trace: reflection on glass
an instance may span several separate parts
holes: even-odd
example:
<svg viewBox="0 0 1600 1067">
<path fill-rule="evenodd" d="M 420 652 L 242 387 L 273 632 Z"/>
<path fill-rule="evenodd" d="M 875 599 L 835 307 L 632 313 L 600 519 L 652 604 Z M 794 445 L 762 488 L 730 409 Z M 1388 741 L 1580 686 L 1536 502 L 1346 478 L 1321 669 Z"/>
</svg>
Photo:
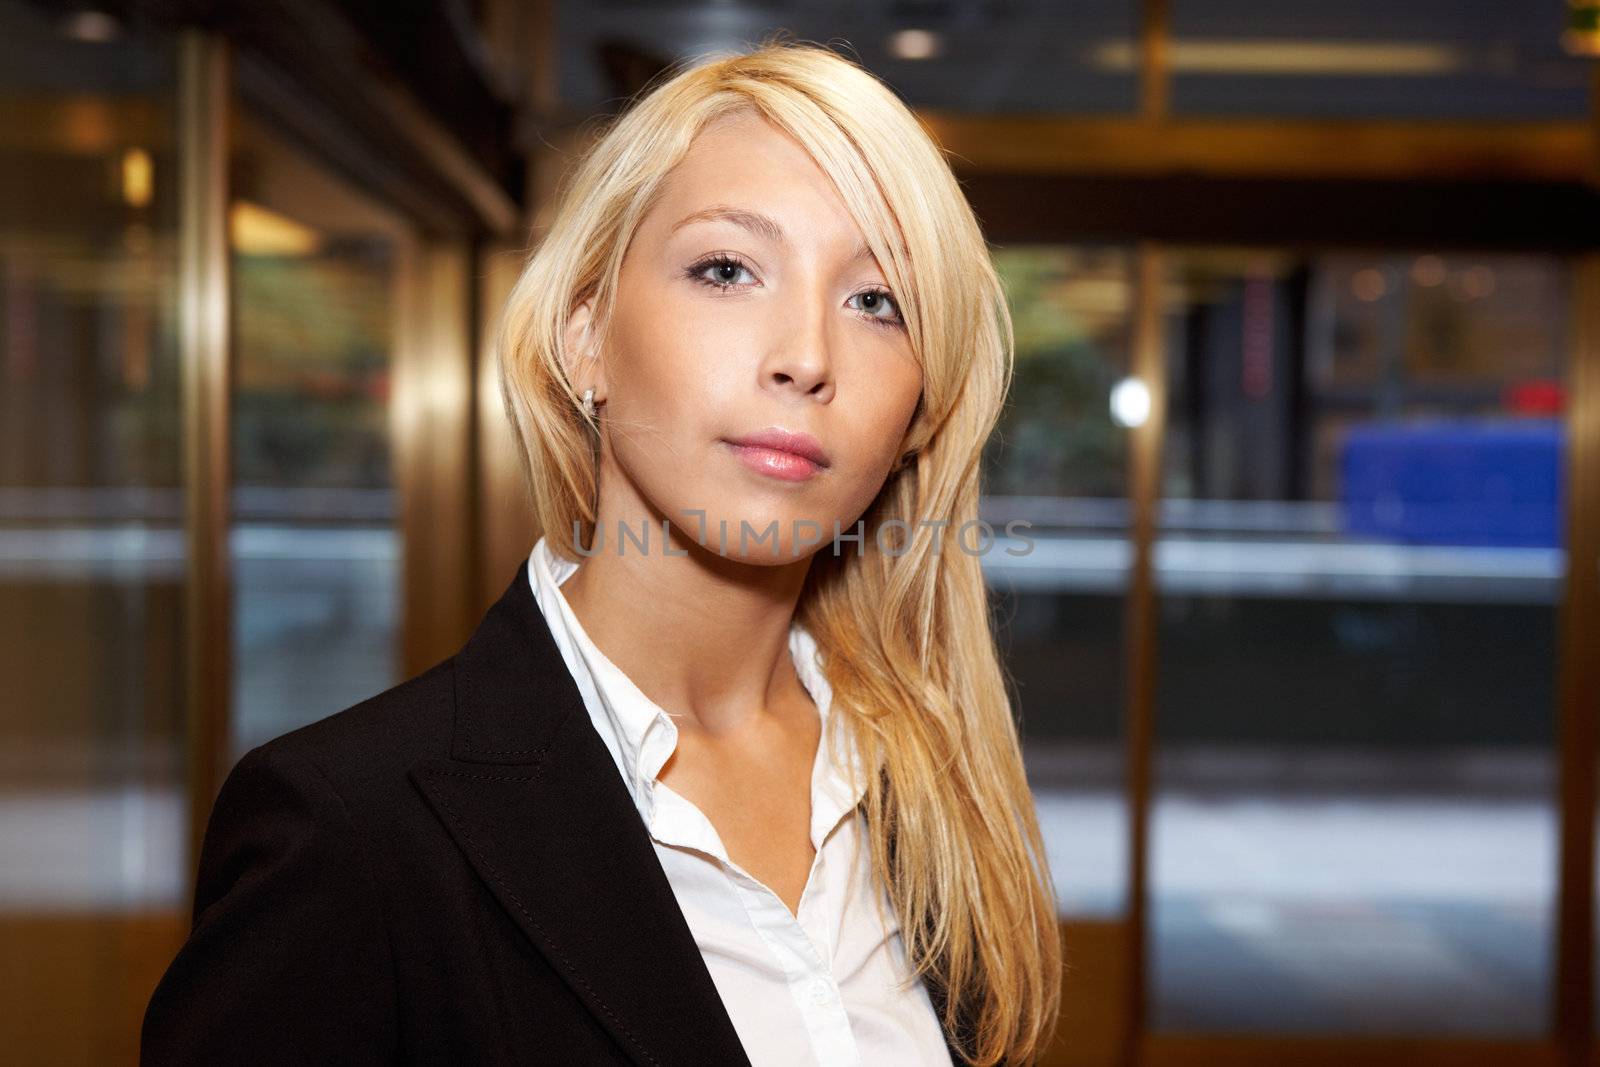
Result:
<svg viewBox="0 0 1600 1067">
<path fill-rule="evenodd" d="M 1014 557 L 999 549 L 984 555 L 1001 639 L 1021 715 L 1026 758 L 1063 914 L 1117 916 L 1125 910 L 1127 822 L 1121 710 L 1122 607 L 1128 566 L 1125 430 L 1113 420 L 1110 396 L 1127 369 L 1130 310 L 1129 252 L 1119 248 L 1017 246 L 998 250 L 995 258 L 1007 292 L 1016 336 L 1016 373 L 1006 410 L 984 457 L 984 518 L 1000 533 L 1013 518 L 1031 524 L 1032 551 Z"/>
<path fill-rule="evenodd" d="M 183 727 L 179 649 L 183 574 L 179 381 L 175 323 L 174 55 L 167 42 L 127 32 L 97 44 L 73 39 L 29 6 L 0 2 L 0 151 L 0 578 L 6 610 L 0 613 L 0 669 L 8 679 L 0 761 L 6 815 L 0 819 L 0 909 L 17 910 L 138 906 L 177 898 L 180 861 L 172 852 L 183 836 L 173 809 L 182 775 Z"/>
<path fill-rule="evenodd" d="M 398 331 L 398 288 L 408 238 L 404 227 L 244 115 L 236 123 L 233 203 L 229 212 L 235 289 L 236 383 L 233 408 L 235 464 L 233 548 L 236 620 L 234 754 L 371 696 L 398 681 L 400 558 L 390 446 L 388 395 Z"/>
<path fill-rule="evenodd" d="M 0 606 L 0 930 L 0 1046 L 7 1063 L 109 1063 L 129 1060 L 125 1021 L 148 990 L 128 977 L 146 973 L 140 945 L 163 952 L 186 894 L 185 697 L 182 660 L 184 556 L 176 286 L 175 52 L 169 39 L 111 19 L 89 40 L 41 6 L 0 0 Z"/>
<path fill-rule="evenodd" d="M 1427 253 L 1385 256 L 1198 250 L 1178 257 L 1168 283 L 1169 407 L 1156 564 L 1160 596 L 1157 792 L 1152 815 L 1153 1027 L 1164 1030 L 1537 1036 L 1548 1020 L 1555 867 L 1554 746 L 1557 600 L 1565 565 L 1558 518 L 1568 271 L 1558 258 Z"/>
<path fill-rule="evenodd" d="M 1580 120 L 1588 114 L 1588 70 L 1586 60 L 1562 50 L 1567 4 L 1560 0 L 1532 3 L 1465 3 L 1460 0 L 1412 0 L 1399 4 L 1376 0 L 1345 0 L 1337 4 L 1296 4 L 1265 0 L 1233 0 L 1225 5 L 1197 0 L 1174 0 L 1170 7 L 1170 40 L 1166 48 L 1174 112 L 1190 115 L 1421 119 Z"/>
</svg>

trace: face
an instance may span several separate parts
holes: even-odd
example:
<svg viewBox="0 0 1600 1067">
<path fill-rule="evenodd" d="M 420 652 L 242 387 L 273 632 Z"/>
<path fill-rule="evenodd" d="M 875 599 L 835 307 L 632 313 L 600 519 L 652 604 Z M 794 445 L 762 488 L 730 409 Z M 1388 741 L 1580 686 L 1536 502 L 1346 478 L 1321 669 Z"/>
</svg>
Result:
<svg viewBox="0 0 1600 1067">
<path fill-rule="evenodd" d="M 600 517 L 610 554 L 620 523 L 651 522 L 654 547 L 665 518 L 690 542 L 753 564 L 783 564 L 829 545 L 836 525 L 847 534 L 886 482 L 922 390 L 922 379 L 898 301 L 836 190 L 798 142 L 753 113 L 703 129 L 642 222 L 625 256 L 610 337 L 603 348 L 585 347 L 590 307 L 580 308 L 568 333 L 568 352 L 588 354 L 570 369 L 578 390 L 594 387 L 602 435 Z"/>
</svg>

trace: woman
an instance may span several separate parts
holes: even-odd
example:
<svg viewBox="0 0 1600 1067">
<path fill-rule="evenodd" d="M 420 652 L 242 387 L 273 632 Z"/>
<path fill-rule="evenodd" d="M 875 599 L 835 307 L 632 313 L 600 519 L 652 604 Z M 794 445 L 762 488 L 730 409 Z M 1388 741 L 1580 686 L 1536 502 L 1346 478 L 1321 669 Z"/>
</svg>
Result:
<svg viewBox="0 0 1600 1067">
<path fill-rule="evenodd" d="M 894 94 L 858 67 L 824 49 L 778 42 L 675 72 L 622 115 L 578 164 L 507 305 L 499 346 L 502 393 L 518 436 L 542 539 L 458 654 L 386 693 L 249 751 L 230 774 L 215 804 L 199 865 L 193 930 L 149 1004 L 142 1036 L 146 1063 L 902 1064 L 1032 1062 L 1054 1028 L 1062 967 L 1053 896 L 988 617 L 979 557 L 955 532 L 977 515 L 979 456 L 1010 381 L 1010 321 L 983 238 L 942 155 Z"/>
</svg>

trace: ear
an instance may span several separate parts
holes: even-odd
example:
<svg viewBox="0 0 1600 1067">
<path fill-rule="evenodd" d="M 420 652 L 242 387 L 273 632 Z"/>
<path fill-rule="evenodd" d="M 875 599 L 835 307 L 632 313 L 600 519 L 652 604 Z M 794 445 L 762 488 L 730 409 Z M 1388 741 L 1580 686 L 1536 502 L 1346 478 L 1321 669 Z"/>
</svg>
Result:
<svg viewBox="0 0 1600 1067">
<path fill-rule="evenodd" d="M 569 317 L 563 336 L 563 353 L 565 370 L 580 397 L 584 391 L 591 388 L 595 390 L 594 400 L 597 405 L 604 400 L 606 392 L 603 360 L 593 322 L 593 297 L 589 297 L 577 306 Z"/>
</svg>

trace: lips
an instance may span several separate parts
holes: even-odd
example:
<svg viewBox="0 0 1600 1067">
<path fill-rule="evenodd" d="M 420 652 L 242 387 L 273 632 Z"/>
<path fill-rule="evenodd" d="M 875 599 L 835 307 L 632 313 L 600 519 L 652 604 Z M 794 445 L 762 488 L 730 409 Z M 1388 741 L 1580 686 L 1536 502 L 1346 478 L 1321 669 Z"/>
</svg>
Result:
<svg viewBox="0 0 1600 1067">
<path fill-rule="evenodd" d="M 745 464 L 758 472 L 784 480 L 796 481 L 809 478 L 830 465 L 830 459 L 817 440 L 809 434 L 793 432 L 775 426 L 725 441 Z"/>
<path fill-rule="evenodd" d="M 791 432 L 775 426 L 737 438 L 730 438 L 729 442 L 737 446 L 768 449 L 778 452 L 789 453 L 809 460 L 820 467 L 830 466 L 829 458 L 816 439 L 810 435 L 802 432 Z"/>
</svg>

